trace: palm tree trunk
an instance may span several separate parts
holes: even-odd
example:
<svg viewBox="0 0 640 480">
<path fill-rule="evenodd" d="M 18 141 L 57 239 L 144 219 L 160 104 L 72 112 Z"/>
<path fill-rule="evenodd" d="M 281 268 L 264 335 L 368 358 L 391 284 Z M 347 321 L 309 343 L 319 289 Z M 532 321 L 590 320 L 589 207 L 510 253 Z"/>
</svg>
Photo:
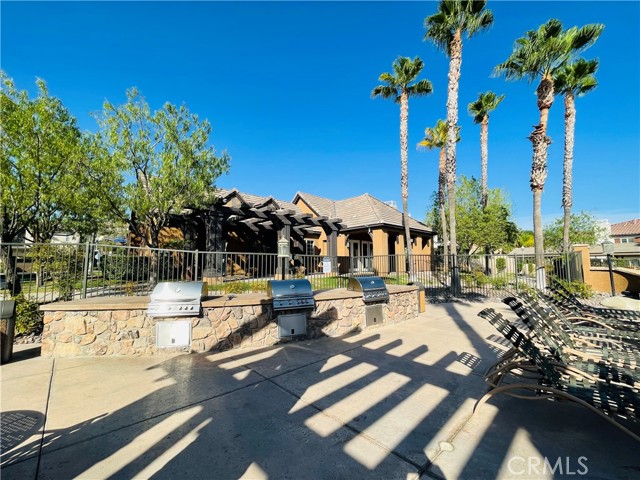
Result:
<svg viewBox="0 0 640 480">
<path fill-rule="evenodd" d="M 568 254 L 570 247 L 570 242 L 569 238 L 571 214 L 572 202 L 572 171 L 576 112 L 575 107 L 575 99 L 572 91 L 565 93 L 565 139 L 564 152 L 563 175 L 563 202 L 564 214 L 563 237 L 563 252 Z"/>
<path fill-rule="evenodd" d="M 486 210 L 488 201 L 488 122 L 489 118 L 488 115 L 484 115 L 481 124 L 480 134 L 481 150 L 481 204 L 483 212 Z M 490 275 L 490 256 L 489 258 L 490 249 L 487 244 L 484 249 L 485 257 L 485 274 Z"/>
<path fill-rule="evenodd" d="M 450 44 L 450 60 L 448 78 L 447 115 L 447 136 L 446 149 L 449 205 L 449 227 L 450 246 L 453 264 L 452 277 L 452 289 L 454 296 L 460 291 L 460 287 L 456 261 L 457 245 L 455 207 L 456 154 L 456 147 L 458 132 L 457 124 L 458 118 L 458 96 L 459 82 L 462 59 L 462 46 L 461 31 L 457 29 Z"/>
<path fill-rule="evenodd" d="M 542 79 L 537 89 L 538 103 L 540 114 L 540 124 L 534 127 L 534 130 L 529 137 L 533 147 L 533 153 L 530 186 L 533 193 L 534 201 L 533 215 L 536 274 L 536 284 L 538 289 L 542 290 L 546 287 L 544 269 L 544 246 L 541 213 L 541 199 L 547 175 L 547 161 L 548 147 L 552 140 L 546 135 L 549 110 L 553 104 L 554 96 L 554 90 L 553 79 L 546 74 Z"/>
<path fill-rule="evenodd" d="M 445 200 L 446 172 L 446 155 L 443 147 L 440 152 L 439 165 L 439 183 L 438 198 L 442 235 L 444 262 L 444 268 L 445 272 L 448 271 L 448 261 L 449 251 L 447 229 L 446 223 Z"/>
<path fill-rule="evenodd" d="M 488 119 L 489 121 L 488 115 L 485 115 L 482 120 L 480 133 L 481 149 L 481 199 L 483 212 L 486 209 L 488 196 Z"/>
<path fill-rule="evenodd" d="M 403 211 L 403 223 L 405 235 L 406 268 L 410 279 L 413 278 L 413 272 L 410 231 L 408 209 L 408 96 L 406 92 L 402 92 L 401 96 L 400 115 L 400 136 L 401 158 L 401 192 Z"/>
</svg>

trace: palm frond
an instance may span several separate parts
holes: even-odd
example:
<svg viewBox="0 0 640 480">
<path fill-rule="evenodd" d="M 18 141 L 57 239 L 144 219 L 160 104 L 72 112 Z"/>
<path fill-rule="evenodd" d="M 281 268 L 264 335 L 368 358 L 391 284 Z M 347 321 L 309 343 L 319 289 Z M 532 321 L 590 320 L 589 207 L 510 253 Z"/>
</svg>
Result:
<svg viewBox="0 0 640 480">
<path fill-rule="evenodd" d="M 379 76 L 379 81 L 384 82 L 390 85 L 396 85 L 396 78 L 391 74 L 387 72 L 385 72 Z"/>
<path fill-rule="evenodd" d="M 580 59 L 571 64 L 567 64 L 558 70 L 554 78 L 554 87 L 559 93 L 564 94 L 571 92 L 577 96 L 582 96 L 597 87 L 597 80 L 594 75 L 598 68 L 599 64 L 597 59 L 590 60 Z"/>
<path fill-rule="evenodd" d="M 385 85 L 379 85 L 374 88 L 371 93 L 372 98 L 381 97 L 387 99 L 392 97 L 397 104 L 400 100 L 400 96 L 404 92 L 411 96 L 422 96 L 430 94 L 432 90 L 431 82 L 427 80 L 421 80 L 412 84 L 423 69 L 424 63 L 417 55 L 414 59 L 400 56 L 394 61 L 392 65 L 395 75 L 387 72 L 380 75 L 379 80 L 385 82 Z"/>
<path fill-rule="evenodd" d="M 385 99 L 393 98 L 395 102 L 399 97 L 400 93 L 398 89 L 392 86 L 386 85 L 378 85 L 372 90 L 371 95 L 372 98 L 381 97 Z"/>
<path fill-rule="evenodd" d="M 409 96 L 425 96 L 431 94 L 433 89 L 432 84 L 429 80 L 424 79 L 417 82 L 413 85 L 407 88 Z"/>
<path fill-rule="evenodd" d="M 501 103 L 505 96 L 504 95 L 496 96 L 495 92 L 488 91 L 487 92 L 479 94 L 478 99 L 468 105 L 469 114 L 473 117 L 475 123 L 481 123 L 486 115 L 487 117 Z"/>
<path fill-rule="evenodd" d="M 493 13 L 489 10 L 485 10 L 486 0 L 472 1 L 474 0 L 441 0 L 438 6 L 438 11 L 434 14 L 426 18 L 424 24 L 426 31 L 424 39 L 432 41 L 438 49 L 445 52 L 449 57 L 450 53 L 450 45 L 456 31 L 466 34 L 469 39 L 478 32 L 489 28 L 493 23 Z"/>
<path fill-rule="evenodd" d="M 504 75 L 507 80 L 521 79 L 525 78 L 532 82 L 537 76 L 546 76 L 553 77 L 561 68 L 581 51 L 594 43 L 602 31 L 602 25 L 588 25 L 581 28 L 573 27 L 565 32 L 560 21 L 556 19 L 550 19 L 536 30 L 527 31 L 524 36 L 516 40 L 512 53 L 508 59 L 494 68 L 493 76 Z"/>
<path fill-rule="evenodd" d="M 579 53 L 590 46 L 598 39 L 604 28 L 604 25 L 600 24 L 588 24 L 581 28 L 573 27 L 567 31 L 567 36 L 570 42 L 570 47 L 572 51 Z"/>
</svg>

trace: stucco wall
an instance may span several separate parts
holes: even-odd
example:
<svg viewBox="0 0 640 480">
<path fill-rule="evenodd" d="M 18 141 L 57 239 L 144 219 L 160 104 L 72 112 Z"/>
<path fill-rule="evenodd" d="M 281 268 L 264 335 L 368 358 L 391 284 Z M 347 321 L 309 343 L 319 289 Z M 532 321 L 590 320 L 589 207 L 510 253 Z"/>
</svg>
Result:
<svg viewBox="0 0 640 480">
<path fill-rule="evenodd" d="M 277 320 L 270 301 L 261 296 L 246 296 L 245 302 L 240 295 L 231 300 L 220 299 L 203 303 L 203 316 L 191 318 L 191 347 L 173 348 L 157 348 L 156 343 L 156 323 L 179 318 L 160 319 L 147 316 L 144 302 L 139 300 L 128 305 L 112 305 L 102 302 L 92 307 L 87 301 L 82 301 L 45 305 L 42 355 L 58 357 L 81 356 L 172 354 L 178 352 L 196 352 L 219 351 L 235 348 L 268 346 L 290 340 L 278 338 Z M 338 289 L 316 294 L 316 308 L 307 314 L 307 338 L 316 338 L 324 336 L 337 337 L 352 332 L 374 327 L 365 327 L 365 306 L 359 293 Z M 384 324 L 397 323 L 418 316 L 416 287 L 391 287 L 390 302 L 384 305 Z"/>
<path fill-rule="evenodd" d="M 631 291 L 636 293 L 640 293 L 640 271 L 617 267 L 613 271 L 614 282 L 616 293 L 619 294 L 623 291 Z M 611 283 L 608 268 L 603 268 L 591 267 L 589 276 L 592 289 L 597 292 L 611 293 Z"/>
</svg>

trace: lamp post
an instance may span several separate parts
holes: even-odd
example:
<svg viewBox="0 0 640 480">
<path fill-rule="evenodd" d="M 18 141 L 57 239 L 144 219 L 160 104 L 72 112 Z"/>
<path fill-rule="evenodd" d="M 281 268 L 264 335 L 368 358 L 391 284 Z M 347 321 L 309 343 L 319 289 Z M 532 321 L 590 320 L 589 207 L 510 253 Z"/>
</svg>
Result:
<svg viewBox="0 0 640 480">
<path fill-rule="evenodd" d="M 289 240 L 283 237 L 278 240 L 277 244 L 278 248 L 278 257 L 282 262 L 281 279 L 284 280 L 285 278 L 286 263 L 286 259 L 289 258 L 290 252 Z"/>
<path fill-rule="evenodd" d="M 614 252 L 614 243 L 610 241 L 602 242 L 603 251 L 607 256 L 608 265 L 610 281 L 612 296 L 616 296 L 615 286 L 612 268 L 612 255 Z"/>
</svg>

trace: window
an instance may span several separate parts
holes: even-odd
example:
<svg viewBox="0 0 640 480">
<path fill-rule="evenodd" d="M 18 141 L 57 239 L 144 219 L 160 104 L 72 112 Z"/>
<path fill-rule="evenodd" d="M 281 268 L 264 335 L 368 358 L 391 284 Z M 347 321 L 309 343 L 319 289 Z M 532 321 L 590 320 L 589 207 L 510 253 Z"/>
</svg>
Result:
<svg viewBox="0 0 640 480">
<path fill-rule="evenodd" d="M 315 244 L 314 240 L 305 239 L 305 255 L 315 255 Z"/>
</svg>

